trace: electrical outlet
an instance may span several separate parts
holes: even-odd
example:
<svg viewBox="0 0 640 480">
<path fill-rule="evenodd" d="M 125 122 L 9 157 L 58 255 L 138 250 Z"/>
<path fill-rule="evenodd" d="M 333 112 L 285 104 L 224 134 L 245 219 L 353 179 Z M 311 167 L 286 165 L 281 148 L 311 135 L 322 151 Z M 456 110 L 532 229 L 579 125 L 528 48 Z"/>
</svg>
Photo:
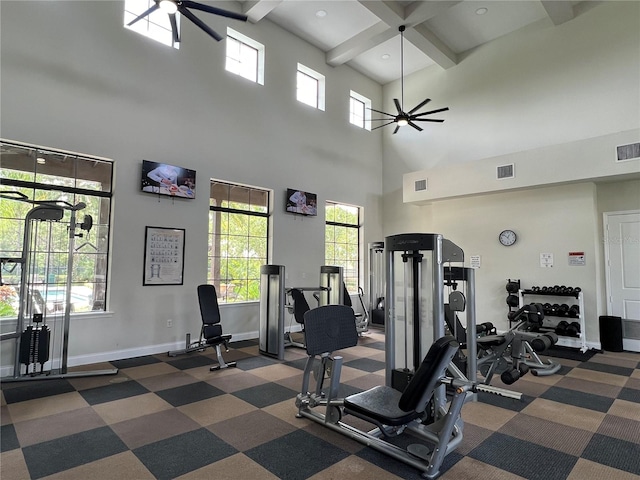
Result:
<svg viewBox="0 0 640 480">
<path fill-rule="evenodd" d="M 167 322 L 167 327 L 169 328 L 173 327 L 173 321 L 172 319 L 168 319 Z"/>
</svg>

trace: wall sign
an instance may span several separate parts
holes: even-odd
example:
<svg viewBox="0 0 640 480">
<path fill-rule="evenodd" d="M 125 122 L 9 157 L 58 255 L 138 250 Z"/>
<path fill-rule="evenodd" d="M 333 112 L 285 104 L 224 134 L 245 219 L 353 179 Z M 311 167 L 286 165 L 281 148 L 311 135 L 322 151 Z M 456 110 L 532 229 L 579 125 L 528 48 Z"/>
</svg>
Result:
<svg viewBox="0 0 640 480">
<path fill-rule="evenodd" d="M 569 252 L 568 257 L 568 265 L 571 266 L 586 266 L 585 252 Z"/>
<path fill-rule="evenodd" d="M 154 227 L 147 226 L 145 233 L 145 249 L 144 262 L 143 285 L 183 285 L 185 229 L 181 229 Z"/>
</svg>

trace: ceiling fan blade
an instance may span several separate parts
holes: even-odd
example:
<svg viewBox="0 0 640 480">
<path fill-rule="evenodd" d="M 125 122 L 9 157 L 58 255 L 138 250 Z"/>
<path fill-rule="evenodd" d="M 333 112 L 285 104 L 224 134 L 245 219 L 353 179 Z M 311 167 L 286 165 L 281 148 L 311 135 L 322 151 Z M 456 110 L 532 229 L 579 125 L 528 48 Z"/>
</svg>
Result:
<svg viewBox="0 0 640 480">
<path fill-rule="evenodd" d="M 412 114 L 431 101 L 431 100 L 432 99 L 428 98 L 426 99 L 411 110 L 408 112 L 406 112 L 410 115 Z"/>
<path fill-rule="evenodd" d="M 225 17 L 243 21 L 247 21 L 248 17 L 246 15 L 222 9 L 188 0 L 182 0 L 182 6 L 190 8 Z"/>
<path fill-rule="evenodd" d="M 423 129 L 417 125 L 415 124 L 411 121 L 409 121 L 408 124 L 409 125 L 419 131 L 422 131 Z"/>
<path fill-rule="evenodd" d="M 416 121 L 433 122 L 441 123 L 445 121 L 444 119 L 436 119 L 416 118 L 412 118 L 411 121 L 416 122 Z"/>
<path fill-rule="evenodd" d="M 376 127 L 374 127 L 370 130 L 373 130 L 381 128 L 387 125 L 389 125 L 396 122 L 395 121 L 395 120 L 392 121 L 385 124 L 380 125 Z"/>
<path fill-rule="evenodd" d="M 217 41 L 221 41 L 223 37 L 222 37 L 214 31 L 198 18 L 183 6 L 179 6 L 178 8 L 181 14 L 182 14 L 190 20 L 196 25 L 212 37 Z"/>
<path fill-rule="evenodd" d="M 160 7 L 157 3 L 151 7 L 143 13 L 134 19 L 134 20 L 127 24 L 127 26 L 131 26 L 143 18 L 147 16 L 152 13 Z"/>
<path fill-rule="evenodd" d="M 369 110 L 385 115 L 387 115 L 391 117 L 395 118 L 396 115 L 391 114 L 384 112 L 371 108 L 369 108 Z"/>
<path fill-rule="evenodd" d="M 401 126 L 397 125 L 392 134 L 396 134 L 398 131 L 400 127 Z"/>
<path fill-rule="evenodd" d="M 173 40 L 175 43 L 179 43 L 180 41 L 179 33 L 175 14 L 169 14 L 171 27 L 173 36 Z"/>
<path fill-rule="evenodd" d="M 442 108 L 426 112 L 424 112 L 412 115 L 413 118 L 417 117 L 445 111 L 447 111 L 450 109 L 447 107 L 443 107 L 445 108 Z"/>
<path fill-rule="evenodd" d="M 398 99 L 394 98 L 394 102 L 399 114 L 403 113 L 401 105 Z"/>
</svg>

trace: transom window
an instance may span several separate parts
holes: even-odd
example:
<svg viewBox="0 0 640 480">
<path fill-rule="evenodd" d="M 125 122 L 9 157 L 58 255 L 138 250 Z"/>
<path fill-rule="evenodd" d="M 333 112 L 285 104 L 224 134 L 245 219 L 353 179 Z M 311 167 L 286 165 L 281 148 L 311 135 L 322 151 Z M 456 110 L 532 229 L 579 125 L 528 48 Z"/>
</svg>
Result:
<svg viewBox="0 0 640 480">
<path fill-rule="evenodd" d="M 352 294 L 357 293 L 359 287 L 360 259 L 360 207 L 327 201 L 326 206 L 325 249 L 325 259 L 326 265 L 343 266 L 343 278 L 348 291 Z"/>
<path fill-rule="evenodd" d="M 70 304 L 71 312 L 104 311 L 106 306 L 113 168 L 113 163 L 107 160 L 53 150 L 44 150 L 34 146 L 2 141 L 0 145 L 0 175 L 2 186 L 0 190 L 0 256 L 2 263 L 0 294 L 0 317 L 16 316 L 20 307 L 18 300 L 23 251 L 28 259 L 27 279 L 30 295 L 26 298 L 25 313 L 55 314 L 65 310 L 67 280 L 70 275 L 71 295 Z M 64 208 L 64 216 L 59 220 L 31 220 L 26 227 L 26 215 L 40 205 L 48 205 L 44 201 Z M 76 223 L 74 243 L 70 245 L 69 232 L 71 209 L 74 205 Z M 88 221 L 87 216 L 91 216 L 91 228 L 87 231 L 80 229 L 77 223 Z M 73 271 L 68 272 L 69 252 L 73 248 Z M 25 246 L 25 228 L 29 228 L 31 243 Z"/>
<path fill-rule="evenodd" d="M 165 45 L 179 49 L 179 43 L 174 41 L 170 22 L 169 15 L 161 9 L 158 9 L 129 27 L 128 24 L 150 8 L 156 4 L 155 0 L 125 0 L 124 5 L 124 26 L 145 36 L 153 39 Z M 175 14 L 178 31 L 180 32 L 180 14 Z"/>
<path fill-rule="evenodd" d="M 351 124 L 367 130 L 371 130 L 371 100 L 353 91 L 350 91 L 350 112 L 349 119 Z"/>
<path fill-rule="evenodd" d="M 260 267 L 268 263 L 270 200 L 270 194 L 268 190 L 215 180 L 211 180 L 210 195 L 208 262 L 208 276 L 207 281 L 215 286 L 220 303 L 258 301 L 260 294 Z"/>
<path fill-rule="evenodd" d="M 325 107 L 325 77 L 321 74 L 299 63 L 297 69 L 297 100 L 305 104 L 324 111 Z"/>
<path fill-rule="evenodd" d="M 225 69 L 230 72 L 240 76 L 258 84 L 264 85 L 264 61 L 265 49 L 263 45 L 240 33 L 230 28 L 227 28 L 226 49 L 226 60 Z"/>
</svg>

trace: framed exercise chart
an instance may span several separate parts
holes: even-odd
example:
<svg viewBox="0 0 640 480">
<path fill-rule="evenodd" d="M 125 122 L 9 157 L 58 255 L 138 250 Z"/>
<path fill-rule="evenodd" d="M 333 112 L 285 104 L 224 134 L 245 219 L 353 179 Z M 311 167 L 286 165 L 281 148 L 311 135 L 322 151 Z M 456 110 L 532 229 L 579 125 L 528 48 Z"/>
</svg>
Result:
<svg viewBox="0 0 640 480">
<path fill-rule="evenodd" d="M 183 285 L 184 261 L 185 230 L 172 228 L 152 227 L 147 226 L 145 232 L 145 249 L 144 262 L 143 285 Z"/>
</svg>

